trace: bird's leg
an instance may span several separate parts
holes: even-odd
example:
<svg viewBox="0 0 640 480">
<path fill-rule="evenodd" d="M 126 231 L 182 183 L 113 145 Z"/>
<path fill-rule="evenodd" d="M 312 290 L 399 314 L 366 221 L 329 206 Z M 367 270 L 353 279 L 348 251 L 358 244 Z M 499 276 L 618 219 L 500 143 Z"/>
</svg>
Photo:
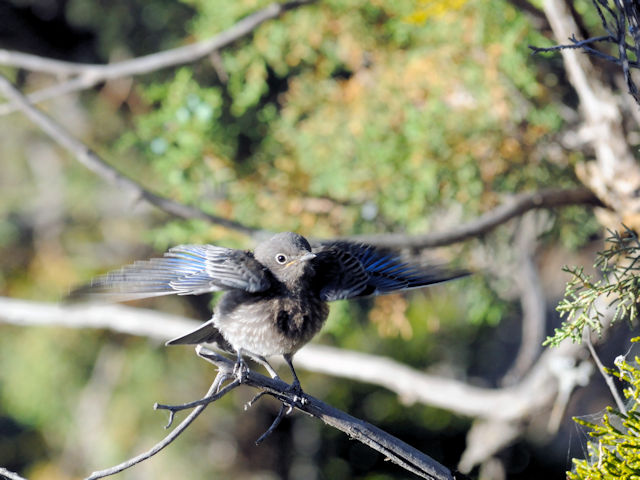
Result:
<svg viewBox="0 0 640 480">
<path fill-rule="evenodd" d="M 283 356 L 285 360 L 291 371 L 293 377 L 293 381 L 289 389 L 297 395 L 295 396 L 302 398 L 303 391 L 302 390 L 301 385 L 294 368 L 292 363 L 292 359 L 293 355 L 291 354 L 284 354 Z"/>
<path fill-rule="evenodd" d="M 249 356 L 254 360 L 264 366 L 265 368 L 273 379 L 279 379 L 279 377 L 277 373 L 274 368 L 270 365 L 264 356 L 258 355 L 253 354 L 249 353 Z"/>
<path fill-rule="evenodd" d="M 239 348 L 237 351 L 237 360 L 235 364 L 233 369 L 233 373 L 238 379 L 242 383 L 243 383 L 249 369 L 246 363 L 243 358 L 243 349 Z"/>
</svg>

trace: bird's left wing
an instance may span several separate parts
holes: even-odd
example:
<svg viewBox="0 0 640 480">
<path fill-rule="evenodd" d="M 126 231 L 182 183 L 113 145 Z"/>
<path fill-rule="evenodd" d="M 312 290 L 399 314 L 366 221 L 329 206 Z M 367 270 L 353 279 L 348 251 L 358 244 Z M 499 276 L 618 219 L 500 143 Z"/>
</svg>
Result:
<svg viewBox="0 0 640 480">
<path fill-rule="evenodd" d="M 423 266 L 405 261 L 402 257 L 393 251 L 364 244 L 340 241 L 319 244 L 314 246 L 314 252 L 318 254 L 312 261 L 316 272 L 315 279 L 315 286 L 324 300 L 328 301 L 386 294 L 398 291 L 418 288 L 468 275 L 468 271 L 458 271 L 432 266 Z"/>
<path fill-rule="evenodd" d="M 221 290 L 240 289 L 249 292 L 256 292 L 268 289 L 271 284 L 271 278 L 265 267 L 255 259 L 250 252 L 209 245 L 182 245 L 170 249 L 163 257 L 140 261 L 96 278 L 89 284 L 71 292 L 70 299 L 108 295 L 112 300 L 123 301 L 156 296 L 175 294 L 182 295 L 194 295 Z"/>
</svg>

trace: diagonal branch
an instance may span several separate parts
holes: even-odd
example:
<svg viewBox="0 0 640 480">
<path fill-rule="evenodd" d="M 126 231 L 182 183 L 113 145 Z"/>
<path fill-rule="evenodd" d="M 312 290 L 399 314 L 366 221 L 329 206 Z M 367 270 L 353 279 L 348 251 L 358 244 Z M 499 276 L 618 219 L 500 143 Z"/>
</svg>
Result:
<svg viewBox="0 0 640 480">
<path fill-rule="evenodd" d="M 554 52 L 566 49 L 580 49 L 596 57 L 604 59 L 618 65 L 623 65 L 624 60 L 618 58 L 604 53 L 590 47 L 590 45 L 600 42 L 606 42 L 617 43 L 616 39 L 609 35 L 594 37 L 579 41 L 573 35 L 568 39 L 573 43 L 569 44 L 563 44 L 550 47 L 543 47 L 529 46 L 529 48 L 534 54 Z M 629 61 L 628 65 L 635 68 L 640 67 L 640 63 L 636 61 Z M 633 47 L 627 43 L 623 43 L 624 47 L 631 50 Z"/>
<path fill-rule="evenodd" d="M 430 233 L 421 235 L 413 235 L 398 233 L 370 235 L 360 235 L 349 238 L 356 240 L 380 246 L 395 248 L 408 248 L 423 249 L 447 245 L 483 235 L 499 225 L 530 210 L 565 206 L 579 204 L 602 206 L 601 201 L 589 190 L 585 188 L 577 188 L 573 189 L 549 189 L 528 193 L 522 193 L 514 196 L 505 203 L 469 222 L 447 231 Z"/>
<path fill-rule="evenodd" d="M 148 73 L 169 67 L 196 61 L 228 45 L 252 32 L 265 21 L 279 17 L 286 11 L 314 2 L 316 0 L 299 0 L 282 3 L 274 3 L 240 20 L 230 28 L 208 39 L 192 44 L 120 62 L 105 65 L 93 64 L 79 64 L 40 57 L 28 54 L 0 49 L 0 64 L 63 76 L 74 75 L 76 76 L 66 81 L 33 93 L 28 96 L 29 102 L 36 103 L 71 92 L 90 88 L 106 80 Z M 9 103 L 0 106 L 0 115 L 8 114 L 19 108 Z"/>
<path fill-rule="evenodd" d="M 256 228 L 247 226 L 238 222 L 207 213 L 199 209 L 158 195 L 146 189 L 131 178 L 120 172 L 105 161 L 51 118 L 31 104 L 4 76 L 0 75 L 0 92 L 14 104 L 33 122 L 51 137 L 54 141 L 67 150 L 81 163 L 90 170 L 109 182 L 131 193 L 164 211 L 177 217 L 188 219 L 199 219 L 256 237 L 265 232 Z"/>
<path fill-rule="evenodd" d="M 325 423 L 344 432 L 351 438 L 359 441 L 384 455 L 393 462 L 423 478 L 432 479 L 455 479 L 454 474 L 447 468 L 425 454 L 369 423 L 351 416 L 309 395 L 304 394 L 304 402 L 296 401 L 297 394 L 291 390 L 290 386 L 278 379 L 272 379 L 249 370 L 243 380 L 243 384 L 261 389 L 287 405 L 291 405 L 296 409 L 321 420 Z M 233 368 L 233 362 L 225 357 L 219 355 L 199 345 L 196 349 L 198 355 L 223 370 L 229 370 Z"/>
<path fill-rule="evenodd" d="M 0 467 L 0 479 L 17 480 L 26 480 L 25 478 L 17 474 L 2 467 Z"/>
</svg>

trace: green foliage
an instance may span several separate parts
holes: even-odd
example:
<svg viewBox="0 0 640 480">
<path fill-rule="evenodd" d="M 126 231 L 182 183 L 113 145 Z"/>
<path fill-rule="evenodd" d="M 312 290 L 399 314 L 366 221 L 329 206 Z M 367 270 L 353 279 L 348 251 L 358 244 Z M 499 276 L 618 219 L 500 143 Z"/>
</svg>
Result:
<svg viewBox="0 0 640 480">
<path fill-rule="evenodd" d="M 163 194 L 244 222 L 277 230 L 292 229 L 317 236 L 399 229 L 422 232 L 435 224 L 431 216 L 439 210 L 462 204 L 469 217 L 499 201 L 494 192 L 573 183 L 573 177 L 536 152 L 560 125 L 560 117 L 548 99 L 525 45 L 543 40 L 511 4 L 474 0 L 425 16 L 422 23 L 408 20 L 423 7 L 412 2 L 324 2 L 289 12 L 279 20 L 262 25 L 251 37 L 222 50 L 219 67 L 182 68 L 170 80 L 162 77 L 139 92 L 152 109 L 135 118 L 135 128 L 124 136 L 117 149 L 120 156 L 138 151 L 152 168 Z M 207 38 L 263 4 L 254 2 L 235 2 L 221 10 L 215 2 L 186 1 L 196 12 L 190 31 L 196 38 Z M 170 242 L 171 233 L 159 231 L 159 236 Z M 505 15 L 491 14 L 498 7 Z"/>
<path fill-rule="evenodd" d="M 587 444 L 589 459 L 573 459 L 574 467 L 573 472 L 567 472 L 567 477 L 571 480 L 616 480 L 621 479 L 636 480 L 640 478 L 640 357 L 635 357 L 635 363 L 631 364 L 622 359 L 616 361 L 617 370 L 608 371 L 628 384 L 623 393 L 628 400 L 628 406 L 626 414 L 609 407 L 603 415 L 601 424 L 586 421 L 579 418 L 573 418 L 577 423 L 590 429 L 589 435 L 594 439 Z M 632 340 L 639 343 L 640 336 Z"/>
<path fill-rule="evenodd" d="M 585 273 L 583 267 L 565 267 L 564 270 L 572 275 L 566 287 L 565 295 L 557 307 L 561 317 L 566 317 L 560 328 L 556 329 L 554 335 L 545 341 L 545 345 L 557 345 L 566 338 L 570 338 L 573 342 L 581 341 L 584 328 L 588 327 L 595 332 L 600 332 L 603 327 L 601 321 L 603 314 L 597 306 L 600 298 L 610 299 L 609 307 L 615 306 L 615 311 L 611 321 L 614 322 L 623 318 L 633 321 L 638 315 L 638 301 L 640 294 L 640 243 L 635 232 L 624 226 L 623 234 L 611 231 L 607 239 L 610 247 L 598 253 L 594 266 L 601 273 L 602 278 L 596 279 L 591 275 Z"/>
</svg>

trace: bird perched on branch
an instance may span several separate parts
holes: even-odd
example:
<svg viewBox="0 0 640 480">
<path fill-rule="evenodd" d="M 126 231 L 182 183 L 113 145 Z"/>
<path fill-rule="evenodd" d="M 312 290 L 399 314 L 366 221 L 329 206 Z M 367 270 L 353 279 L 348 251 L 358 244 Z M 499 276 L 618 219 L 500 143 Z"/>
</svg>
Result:
<svg viewBox="0 0 640 480">
<path fill-rule="evenodd" d="M 94 279 L 90 284 L 71 293 L 71 297 L 112 295 L 117 301 L 172 294 L 195 295 L 217 291 L 226 291 L 217 304 L 212 318 L 197 329 L 171 341 L 166 345 L 212 343 L 224 351 L 236 353 L 240 367 L 246 354 L 263 365 L 274 378 L 278 376 L 265 357 L 283 355 L 293 375 L 292 389 L 302 391 L 292 363 L 292 355 L 316 335 L 326 320 L 329 310 L 327 302 L 384 294 L 422 287 L 460 277 L 468 273 L 418 265 L 404 261 L 397 253 L 369 245 L 343 241 L 323 242 L 313 246 L 301 235 L 285 231 L 259 244 L 253 252 L 210 245 L 183 245 L 172 248 L 161 257 L 138 262 Z"/>
</svg>

